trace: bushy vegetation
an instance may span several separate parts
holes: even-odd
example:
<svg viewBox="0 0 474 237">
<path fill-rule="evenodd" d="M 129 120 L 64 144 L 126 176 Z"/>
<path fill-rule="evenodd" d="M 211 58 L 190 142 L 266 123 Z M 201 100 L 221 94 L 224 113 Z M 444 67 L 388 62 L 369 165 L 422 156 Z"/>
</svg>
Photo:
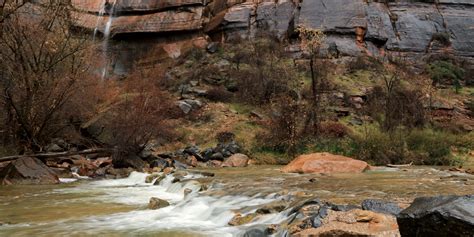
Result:
<svg viewBox="0 0 474 237">
<path fill-rule="evenodd" d="M 455 64 L 449 61 L 442 60 L 438 60 L 433 62 L 429 64 L 427 69 L 430 76 L 435 86 L 441 84 L 448 84 L 453 85 L 457 94 L 462 87 L 462 81 L 464 77 L 464 70 Z"/>
</svg>

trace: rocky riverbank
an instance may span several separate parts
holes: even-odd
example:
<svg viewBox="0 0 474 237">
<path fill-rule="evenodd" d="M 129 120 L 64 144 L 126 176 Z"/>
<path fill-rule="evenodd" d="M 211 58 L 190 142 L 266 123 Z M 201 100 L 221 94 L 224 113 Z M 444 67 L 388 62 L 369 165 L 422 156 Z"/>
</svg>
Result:
<svg viewBox="0 0 474 237">
<path fill-rule="evenodd" d="M 408 236 L 415 231 L 428 234 L 430 230 L 459 228 L 459 234 L 449 236 L 469 236 L 473 214 L 472 205 L 473 197 L 465 195 L 474 192 L 473 175 L 413 166 L 405 169 L 377 168 L 360 174 L 296 174 L 279 172 L 282 167 L 268 166 L 253 166 L 244 168 L 214 168 L 179 170 L 168 168 L 162 172 L 144 173 L 132 172 L 128 178 L 107 180 L 77 182 L 34 189 L 41 186 L 5 186 L 0 188 L 0 199 L 5 205 L 0 206 L 0 222 L 4 223 L 0 228 L 3 233 L 25 234 L 30 233 L 40 236 L 70 233 L 81 235 L 91 235 L 106 233 L 123 236 L 133 233 L 138 235 L 181 236 L 334 236 Z M 436 196 L 440 194 L 457 194 L 458 196 Z M 82 210 L 85 205 L 90 205 L 92 209 Z M 446 221 L 438 222 L 433 219 L 439 217 Z M 416 198 L 420 196 L 432 196 L 432 198 Z M 56 215 L 58 210 L 64 215 Z"/>
</svg>

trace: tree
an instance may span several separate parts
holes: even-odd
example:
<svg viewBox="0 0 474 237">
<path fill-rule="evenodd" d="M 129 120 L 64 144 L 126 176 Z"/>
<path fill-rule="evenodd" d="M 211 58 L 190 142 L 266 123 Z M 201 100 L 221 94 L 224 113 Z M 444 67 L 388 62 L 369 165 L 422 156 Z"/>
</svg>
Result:
<svg viewBox="0 0 474 237">
<path fill-rule="evenodd" d="M 5 1 L 2 10 L 2 33 L 0 37 L 0 67 L 1 75 L 0 87 L 2 94 L 0 108 L 3 118 L 3 130 L 10 139 L 22 144 L 26 149 L 34 151 L 41 151 L 50 138 L 62 131 L 69 124 L 64 113 L 74 94 L 82 91 L 78 84 L 87 71 L 87 64 L 84 59 L 86 44 L 85 38 L 80 38 L 72 32 L 72 20 L 69 14 L 70 6 L 66 1 L 49 0 L 40 5 L 29 4 L 23 5 L 15 5 L 10 1 Z M 14 13 L 11 9 L 15 9 Z"/>
<path fill-rule="evenodd" d="M 0 0 L 0 26 L 6 20 L 4 19 L 8 19 L 10 15 L 14 14 L 17 10 L 24 6 L 28 1 L 18 0 Z M 1 29 L 0 31 L 1 33 Z"/>
<path fill-rule="evenodd" d="M 382 86 L 376 86 L 368 96 L 368 106 L 369 114 L 379 122 L 384 132 L 393 133 L 399 126 L 412 127 L 422 127 L 425 122 L 425 113 L 422 101 L 422 94 L 419 90 L 413 89 L 405 89 L 401 83 L 401 77 L 404 76 L 404 70 L 398 67 L 390 69 L 390 67 L 382 67 L 375 70 L 373 76 L 382 80 Z"/>
<path fill-rule="evenodd" d="M 321 118 L 320 119 L 321 96 L 323 92 L 322 88 L 323 84 L 323 80 L 325 80 L 327 76 L 327 70 L 325 70 L 324 65 L 325 64 L 320 61 L 317 63 L 321 66 L 318 70 L 316 63 L 318 54 L 319 54 L 321 46 L 325 39 L 325 34 L 321 30 L 317 29 L 308 28 L 303 26 L 298 26 L 297 29 L 301 43 L 302 50 L 308 53 L 309 59 L 309 63 L 311 78 L 311 89 L 312 97 L 311 102 L 310 111 L 308 115 L 308 120 L 307 125 L 311 124 L 313 133 L 316 135 L 319 135 Z"/>
</svg>

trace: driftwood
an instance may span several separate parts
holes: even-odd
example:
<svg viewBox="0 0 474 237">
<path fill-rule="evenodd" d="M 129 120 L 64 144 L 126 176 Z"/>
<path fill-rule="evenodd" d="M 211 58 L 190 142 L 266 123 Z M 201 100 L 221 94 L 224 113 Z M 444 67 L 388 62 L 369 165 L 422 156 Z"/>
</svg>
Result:
<svg viewBox="0 0 474 237">
<path fill-rule="evenodd" d="M 89 154 L 106 153 L 113 153 L 113 149 L 97 148 L 93 149 L 89 149 L 80 151 L 69 151 L 61 152 L 41 153 L 37 154 L 23 155 L 9 156 L 0 158 L 0 162 L 10 161 L 26 157 L 35 157 L 41 159 L 64 157 L 76 155 L 85 155 Z"/>
<path fill-rule="evenodd" d="M 394 165 L 396 164 L 388 164 L 385 166 L 389 167 L 394 168 L 399 168 L 408 167 L 412 166 L 413 162 L 412 162 L 408 164 Z"/>
</svg>

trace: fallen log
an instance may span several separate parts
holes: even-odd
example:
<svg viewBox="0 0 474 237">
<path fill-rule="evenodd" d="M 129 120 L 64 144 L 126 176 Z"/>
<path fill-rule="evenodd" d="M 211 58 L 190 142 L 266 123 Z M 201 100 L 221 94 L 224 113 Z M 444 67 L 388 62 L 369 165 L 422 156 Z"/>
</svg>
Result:
<svg viewBox="0 0 474 237">
<path fill-rule="evenodd" d="M 89 154 L 106 153 L 112 154 L 114 150 L 113 149 L 101 148 L 96 148 L 92 149 L 88 149 L 80 151 L 70 151 L 60 152 L 42 153 L 25 155 L 21 155 L 9 156 L 0 158 L 0 162 L 10 161 L 26 157 L 35 157 L 39 159 L 55 158 L 60 157 L 64 157 L 76 155 L 85 155 Z"/>
<path fill-rule="evenodd" d="M 412 162 L 408 164 L 394 165 L 396 164 L 389 164 L 385 165 L 388 167 L 395 168 L 401 168 L 408 167 L 412 166 L 413 162 Z"/>
</svg>

